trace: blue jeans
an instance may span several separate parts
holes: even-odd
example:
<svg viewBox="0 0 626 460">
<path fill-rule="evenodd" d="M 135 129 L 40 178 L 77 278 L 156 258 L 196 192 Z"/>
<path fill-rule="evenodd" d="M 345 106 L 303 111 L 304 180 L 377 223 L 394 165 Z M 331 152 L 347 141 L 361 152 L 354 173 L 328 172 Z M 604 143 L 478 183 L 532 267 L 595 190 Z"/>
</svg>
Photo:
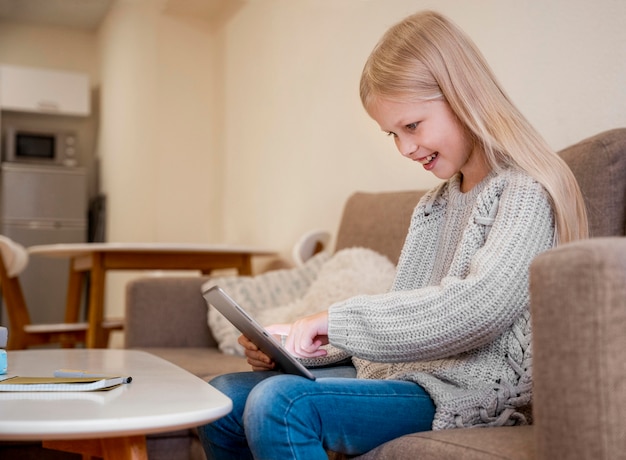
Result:
<svg viewBox="0 0 626 460">
<path fill-rule="evenodd" d="M 326 450 L 352 455 L 362 454 L 383 443 L 406 434 L 431 429 L 435 408 L 433 401 L 423 388 L 414 383 L 394 380 L 369 380 L 353 378 L 355 368 L 346 366 L 315 371 L 317 380 L 312 381 L 302 377 L 269 371 L 261 372 L 246 372 L 223 375 L 209 382 L 233 400 L 233 409 L 230 414 L 198 429 L 208 459 L 300 459 L 311 460 L 328 458 Z"/>
</svg>

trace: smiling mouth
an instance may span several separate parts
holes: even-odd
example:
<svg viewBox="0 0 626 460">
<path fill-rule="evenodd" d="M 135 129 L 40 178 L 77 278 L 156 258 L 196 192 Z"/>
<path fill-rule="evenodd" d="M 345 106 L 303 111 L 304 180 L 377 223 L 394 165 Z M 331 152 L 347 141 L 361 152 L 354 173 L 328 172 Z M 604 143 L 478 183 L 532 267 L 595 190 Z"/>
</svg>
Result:
<svg viewBox="0 0 626 460">
<path fill-rule="evenodd" d="M 421 163 L 423 165 L 427 165 L 431 163 L 438 155 L 438 152 L 435 152 L 425 157 L 417 159 L 417 161 Z"/>
</svg>

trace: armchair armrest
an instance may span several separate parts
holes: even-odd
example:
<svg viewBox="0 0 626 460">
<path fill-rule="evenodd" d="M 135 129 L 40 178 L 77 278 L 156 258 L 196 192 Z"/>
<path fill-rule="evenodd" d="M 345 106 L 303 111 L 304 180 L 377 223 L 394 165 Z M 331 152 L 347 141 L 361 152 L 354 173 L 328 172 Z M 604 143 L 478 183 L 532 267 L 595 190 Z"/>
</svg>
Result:
<svg viewBox="0 0 626 460">
<path fill-rule="evenodd" d="M 530 287 L 533 330 L 534 419 L 536 427 L 534 431 L 538 457 L 542 459 L 563 458 L 618 458 L 626 449 L 626 421 L 621 413 L 626 403 L 626 237 L 590 239 L 564 245 L 546 252 L 537 257 L 531 266 Z"/>
<path fill-rule="evenodd" d="M 201 285 L 209 278 L 205 277 L 145 277 L 130 281 L 126 288 L 125 348 L 150 347 L 216 347 L 217 345 L 210 331 L 207 321 L 207 306 L 201 294 Z"/>
</svg>

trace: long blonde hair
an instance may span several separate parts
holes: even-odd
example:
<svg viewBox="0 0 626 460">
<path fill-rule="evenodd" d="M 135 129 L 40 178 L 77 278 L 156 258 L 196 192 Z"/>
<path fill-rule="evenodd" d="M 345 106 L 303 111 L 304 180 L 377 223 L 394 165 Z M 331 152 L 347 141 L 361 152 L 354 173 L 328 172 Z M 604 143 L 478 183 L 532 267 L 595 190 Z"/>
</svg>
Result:
<svg viewBox="0 0 626 460">
<path fill-rule="evenodd" d="M 524 171 L 545 187 L 551 200 L 555 218 L 557 244 L 588 237 L 587 216 L 584 201 L 574 175 L 564 161 L 554 152 L 514 105 L 502 89 L 483 56 L 468 36 L 447 18 L 435 12 L 425 11 L 408 17 L 388 30 L 369 56 L 362 73 L 360 87 L 361 101 L 366 108 L 378 97 L 399 101 L 444 99 L 475 140 L 482 145 L 488 163 L 493 170 L 515 166 Z"/>
</svg>

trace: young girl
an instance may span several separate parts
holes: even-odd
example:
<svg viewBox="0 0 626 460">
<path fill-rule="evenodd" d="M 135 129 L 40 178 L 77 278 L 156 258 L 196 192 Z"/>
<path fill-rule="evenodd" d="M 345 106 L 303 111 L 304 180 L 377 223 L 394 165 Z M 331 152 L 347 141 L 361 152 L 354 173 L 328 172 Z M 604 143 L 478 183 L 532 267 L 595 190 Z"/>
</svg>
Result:
<svg viewBox="0 0 626 460">
<path fill-rule="evenodd" d="M 221 376 L 211 383 L 233 399 L 233 413 L 199 430 L 208 458 L 327 459 L 326 449 L 355 456 L 402 435 L 419 431 L 462 427 L 525 424 L 531 396 L 531 340 L 528 284 L 530 263 L 536 255 L 556 245 L 588 236 L 584 203 L 574 177 L 560 158 L 551 150 L 506 96 L 479 51 L 465 34 L 445 17 L 433 12 L 421 12 L 407 18 L 387 31 L 366 62 L 361 79 L 361 98 L 366 111 L 394 141 L 401 154 L 445 181 L 425 195 L 416 207 L 390 293 L 356 297 L 332 305 L 327 311 L 272 329 L 286 336 L 286 348 L 310 366 L 326 365 L 350 358 L 354 368 L 332 367 L 320 370 L 316 381 L 271 371 L 274 363 L 243 336 L 240 341 L 254 370 L 266 370 Z M 351 369 L 356 369 L 356 378 L 349 378 Z"/>
</svg>

